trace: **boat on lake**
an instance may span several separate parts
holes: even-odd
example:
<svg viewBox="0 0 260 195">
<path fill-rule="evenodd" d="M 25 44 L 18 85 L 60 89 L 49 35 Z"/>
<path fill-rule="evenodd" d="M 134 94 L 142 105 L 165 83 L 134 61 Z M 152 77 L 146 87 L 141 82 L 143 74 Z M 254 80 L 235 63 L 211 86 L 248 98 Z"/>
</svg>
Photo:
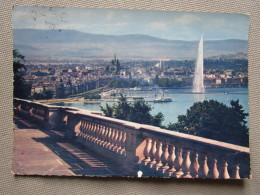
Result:
<svg viewBox="0 0 260 195">
<path fill-rule="evenodd" d="M 140 96 L 134 96 L 133 99 L 135 101 L 143 101 L 144 99 L 144 97 Z"/>
<path fill-rule="evenodd" d="M 172 98 L 162 97 L 156 99 L 155 100 L 154 98 L 153 103 L 158 103 L 171 102 L 173 101 Z"/>
</svg>

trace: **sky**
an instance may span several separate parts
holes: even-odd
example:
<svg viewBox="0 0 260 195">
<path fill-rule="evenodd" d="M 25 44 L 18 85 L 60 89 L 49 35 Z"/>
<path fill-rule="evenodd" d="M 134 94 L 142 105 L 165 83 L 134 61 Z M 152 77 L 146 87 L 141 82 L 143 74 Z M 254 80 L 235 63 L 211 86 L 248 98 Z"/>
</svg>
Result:
<svg viewBox="0 0 260 195">
<path fill-rule="evenodd" d="M 109 9 L 77 8 L 32 7 L 15 7 L 13 10 L 13 29 L 51 29 L 62 30 L 69 29 L 89 33 L 114 35 L 141 34 L 148 35 L 164 39 L 175 40 L 199 40 L 202 32 L 205 40 L 241 39 L 244 40 L 248 40 L 249 20 L 249 16 L 240 14 L 201 13 L 191 12 L 158 11 L 138 10 Z"/>
</svg>

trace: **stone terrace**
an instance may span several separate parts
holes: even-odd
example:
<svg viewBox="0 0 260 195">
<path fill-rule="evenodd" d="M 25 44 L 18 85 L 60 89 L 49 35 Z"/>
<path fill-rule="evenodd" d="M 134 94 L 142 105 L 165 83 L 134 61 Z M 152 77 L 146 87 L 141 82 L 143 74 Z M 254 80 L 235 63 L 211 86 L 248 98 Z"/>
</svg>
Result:
<svg viewBox="0 0 260 195">
<path fill-rule="evenodd" d="M 96 154 L 92 151 L 82 147 L 82 145 L 76 143 L 72 144 L 65 139 L 63 132 L 55 130 L 45 130 L 38 127 L 33 123 L 18 116 L 14 116 L 14 121 L 15 125 L 14 130 L 14 138 L 13 165 L 12 170 L 15 174 L 22 175 L 48 175 L 69 176 L 76 175 L 99 176 L 124 175 L 122 171 L 117 168 L 114 163 Z"/>
<path fill-rule="evenodd" d="M 42 104 L 20 99 L 14 99 L 14 119 L 16 126 L 15 130 L 13 172 L 17 174 L 69 175 L 108 176 L 137 176 L 137 173 L 142 173 L 143 177 L 165 177 L 188 178 L 210 178 L 237 179 L 250 177 L 250 167 L 249 148 L 239 146 L 218 141 L 167 130 L 152 126 L 125 121 L 102 116 L 98 113 L 76 108 L 72 108 L 53 106 Z"/>
</svg>

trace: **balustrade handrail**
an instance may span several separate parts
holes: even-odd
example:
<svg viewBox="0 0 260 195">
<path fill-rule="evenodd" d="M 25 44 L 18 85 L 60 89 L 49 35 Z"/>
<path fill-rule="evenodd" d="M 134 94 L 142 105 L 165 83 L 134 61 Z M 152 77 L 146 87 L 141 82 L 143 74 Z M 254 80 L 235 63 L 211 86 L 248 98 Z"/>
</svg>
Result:
<svg viewBox="0 0 260 195">
<path fill-rule="evenodd" d="M 201 137 L 187 134 L 168 130 L 164 129 L 154 126 L 142 124 L 137 123 L 123 120 L 104 116 L 102 116 L 92 113 L 96 113 L 96 111 L 94 112 L 74 107 L 55 106 L 51 105 L 44 104 L 37 102 L 32 102 L 32 101 L 15 98 L 13 99 L 16 100 L 23 101 L 29 103 L 34 104 L 48 108 L 58 108 L 62 110 L 73 114 L 91 117 L 96 119 L 103 120 L 107 122 L 111 122 L 120 125 L 141 131 L 141 130 L 145 133 L 149 133 L 150 135 L 161 136 L 170 136 L 186 140 L 190 140 L 194 142 L 204 143 L 205 144 L 209 145 L 213 145 L 217 147 L 220 147 L 239 152 L 250 153 L 250 149 L 247 147 L 245 147 L 228 143 L 215 140 Z"/>
<path fill-rule="evenodd" d="M 192 135 L 174 131 L 172 131 L 165 129 L 160 129 L 162 128 L 147 125 L 143 125 L 142 128 L 143 133 L 147 135 L 153 135 L 157 137 L 159 136 L 161 137 L 162 136 L 166 137 L 167 135 L 167 139 L 176 138 L 174 139 L 179 138 L 181 139 L 200 143 L 200 144 L 211 145 L 215 147 L 224 148 L 228 150 L 232 150 L 234 151 L 246 153 L 250 153 L 250 149 L 247 147 L 237 145 L 229 143 L 206 138 Z"/>
<path fill-rule="evenodd" d="M 38 111 L 36 107 L 40 107 L 44 108 L 44 122 L 53 127 L 66 129 L 68 137 L 94 149 L 104 155 L 110 156 L 116 161 L 125 161 L 129 163 L 128 167 L 132 164 L 142 163 L 150 168 L 155 167 L 157 171 L 161 170 L 165 174 L 167 171 L 168 176 L 183 177 L 189 178 L 192 177 L 208 177 L 208 173 L 212 178 L 230 178 L 229 171 L 233 176 L 231 177 L 236 179 L 240 178 L 239 173 L 239 169 L 243 169 L 241 172 L 244 178 L 249 176 L 249 156 L 250 152 L 249 148 L 224 142 L 187 134 L 168 130 L 157 127 L 113 118 L 104 116 L 100 113 L 72 107 L 68 107 L 48 105 L 21 99 L 14 98 L 14 103 L 15 107 L 24 105 L 24 109 L 31 109 L 35 111 L 24 111 L 23 112 L 30 117 L 32 112 L 34 117 L 36 114 L 36 119 L 41 119 L 42 116 L 37 117 L 37 114 L 43 114 L 42 110 Z M 191 174 L 191 160 L 192 162 L 193 171 Z M 199 167 L 203 167 L 203 171 L 199 171 Z M 231 164 L 228 168 L 228 163 Z"/>
</svg>

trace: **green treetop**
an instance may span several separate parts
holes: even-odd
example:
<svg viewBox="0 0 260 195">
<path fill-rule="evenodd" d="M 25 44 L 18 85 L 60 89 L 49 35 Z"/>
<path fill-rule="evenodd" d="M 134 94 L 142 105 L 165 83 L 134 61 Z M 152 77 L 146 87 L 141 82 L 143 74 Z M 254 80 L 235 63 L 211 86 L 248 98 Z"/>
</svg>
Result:
<svg viewBox="0 0 260 195">
<path fill-rule="evenodd" d="M 122 95 L 121 96 L 118 102 L 112 106 L 109 106 L 107 103 L 105 107 L 101 107 L 101 111 L 103 111 L 105 115 L 106 116 L 115 118 L 139 123 L 144 124 L 152 125 L 160 127 L 162 126 L 162 122 L 164 119 L 163 115 L 160 111 L 159 113 L 155 115 L 151 115 L 151 113 L 152 107 L 143 100 L 137 100 L 133 103 L 131 103 L 127 102 L 127 98 Z"/>
<path fill-rule="evenodd" d="M 203 137 L 230 143 L 243 146 L 248 146 L 248 128 L 246 125 L 246 118 L 249 114 L 244 112 L 243 107 L 239 104 L 239 100 L 230 102 L 231 108 L 217 101 L 213 100 L 206 100 L 202 102 L 197 102 L 192 106 L 187 111 L 186 115 L 182 115 L 178 116 L 178 122 L 168 126 L 168 129 Z"/>
</svg>

